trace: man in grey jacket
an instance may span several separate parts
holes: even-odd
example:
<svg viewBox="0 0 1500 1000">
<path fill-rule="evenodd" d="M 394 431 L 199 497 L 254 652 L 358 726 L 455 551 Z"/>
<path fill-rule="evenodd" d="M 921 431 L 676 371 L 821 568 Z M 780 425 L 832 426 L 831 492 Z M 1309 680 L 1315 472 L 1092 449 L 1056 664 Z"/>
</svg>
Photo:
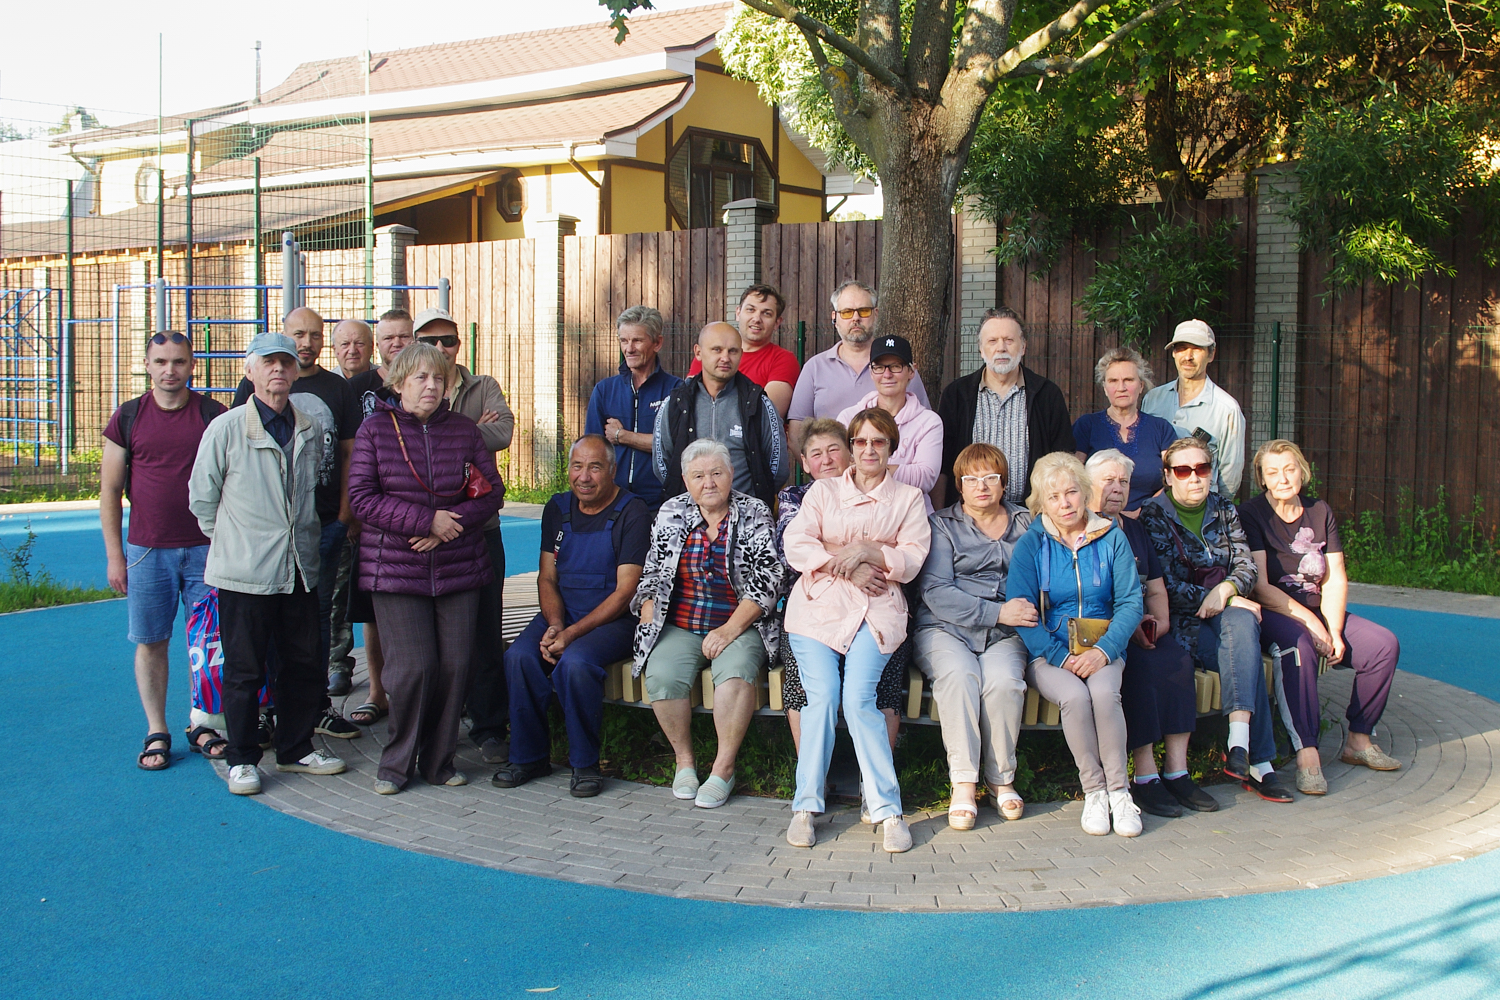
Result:
<svg viewBox="0 0 1500 1000">
<path fill-rule="evenodd" d="M 203 580 L 219 590 L 219 622 L 224 659 L 222 704 L 228 736 L 229 791 L 243 796 L 261 791 L 258 692 L 265 683 L 267 646 L 274 640 L 281 662 L 271 681 L 279 718 L 274 737 L 278 770 L 330 775 L 344 771 L 344 761 L 314 749 L 311 736 L 323 710 L 325 682 L 319 647 L 319 609 L 317 591 L 321 526 L 314 496 L 324 445 L 321 431 L 291 404 L 291 389 L 298 372 L 296 343 L 284 334 L 266 332 L 253 337 L 246 355 L 246 373 L 255 391 L 246 404 L 216 419 L 204 432 L 189 483 L 189 507 L 210 543 Z"/>
<path fill-rule="evenodd" d="M 482 528 L 495 573 L 495 581 L 481 588 L 476 640 L 473 649 L 467 705 L 471 723 L 469 734 L 486 763 L 505 763 L 508 759 L 508 722 L 509 700 L 503 658 L 502 623 L 505 553 L 497 514 Z M 515 418 L 497 381 L 491 376 L 474 374 L 457 362 L 463 347 L 457 323 L 445 310 L 434 308 L 419 313 L 412 326 L 418 341 L 438 347 L 455 365 L 459 381 L 450 394 L 450 408 L 476 421 L 486 447 L 494 453 L 507 449 L 512 441 Z M 503 491 L 503 484 L 495 483 L 495 488 Z"/>
</svg>

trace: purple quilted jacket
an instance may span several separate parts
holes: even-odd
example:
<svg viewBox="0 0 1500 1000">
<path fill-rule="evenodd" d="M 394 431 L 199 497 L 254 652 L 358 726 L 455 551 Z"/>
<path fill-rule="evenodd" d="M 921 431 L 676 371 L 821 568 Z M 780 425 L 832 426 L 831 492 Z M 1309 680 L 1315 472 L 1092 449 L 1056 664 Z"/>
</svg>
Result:
<svg viewBox="0 0 1500 1000">
<path fill-rule="evenodd" d="M 359 541 L 358 578 L 360 587 L 367 592 L 436 596 L 478 588 L 495 580 L 482 527 L 498 511 L 502 498 L 499 475 L 474 421 L 451 411 L 445 400 L 424 425 L 397 407 L 380 400 L 357 432 L 349 475 L 350 506 L 364 528 Z M 447 499 L 432 495 L 413 475 L 402 454 L 391 415 L 398 420 L 411 463 L 425 484 L 440 494 L 454 493 L 462 488 L 465 463 L 470 463 L 496 487 L 490 494 L 473 500 L 461 494 Z M 429 534 L 434 514 L 440 508 L 460 516 L 464 532 L 426 554 L 413 551 L 408 539 Z"/>
</svg>

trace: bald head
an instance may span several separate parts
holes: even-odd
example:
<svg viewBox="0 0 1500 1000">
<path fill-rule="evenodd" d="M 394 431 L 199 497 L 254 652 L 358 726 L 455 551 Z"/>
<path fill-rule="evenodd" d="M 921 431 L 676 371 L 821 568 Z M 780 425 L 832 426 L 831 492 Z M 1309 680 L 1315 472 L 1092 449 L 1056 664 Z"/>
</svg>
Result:
<svg viewBox="0 0 1500 1000">
<path fill-rule="evenodd" d="M 345 377 L 349 378 L 370 370 L 373 352 L 373 333 L 367 324 L 357 319 L 345 319 L 338 323 L 333 332 L 333 346 L 340 370 Z"/>
<path fill-rule="evenodd" d="M 307 307 L 298 307 L 290 312 L 286 317 L 283 324 L 283 332 L 294 340 L 297 346 L 299 368 L 302 374 L 311 374 L 319 368 L 318 360 L 321 355 L 324 343 L 323 332 L 323 319 L 318 313 Z"/>
<path fill-rule="evenodd" d="M 738 331 L 726 322 L 714 322 L 705 326 L 700 332 L 694 355 L 701 364 L 705 384 L 716 396 L 718 390 L 731 381 L 738 370 L 742 355 L 741 339 Z"/>
</svg>

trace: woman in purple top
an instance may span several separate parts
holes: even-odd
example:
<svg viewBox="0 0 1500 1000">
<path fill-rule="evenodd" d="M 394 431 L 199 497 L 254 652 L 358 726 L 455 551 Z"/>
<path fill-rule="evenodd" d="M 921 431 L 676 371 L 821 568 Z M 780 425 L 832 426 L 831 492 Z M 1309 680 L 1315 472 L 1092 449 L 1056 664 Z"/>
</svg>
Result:
<svg viewBox="0 0 1500 1000">
<path fill-rule="evenodd" d="M 1261 635 L 1264 650 L 1279 654 L 1278 700 L 1288 734 L 1298 755 L 1297 789 L 1307 795 L 1327 793 L 1318 748 L 1321 708 L 1317 687 L 1319 658 L 1351 668 L 1356 672 L 1347 712 L 1348 734 L 1338 758 L 1345 763 L 1381 770 L 1397 770 L 1402 765 L 1372 742 L 1371 736 L 1386 704 L 1400 652 L 1398 639 L 1386 628 L 1347 612 L 1348 581 L 1341 543 L 1331 509 L 1325 501 L 1305 499 L 1300 493 L 1310 477 L 1310 466 L 1297 444 L 1278 438 L 1259 447 L 1252 468 L 1265 491 L 1238 508 L 1258 574 L 1252 597 L 1263 605 Z"/>
<path fill-rule="evenodd" d="M 357 432 L 349 476 L 350 505 L 362 525 L 357 570 L 359 587 L 372 595 L 385 657 L 383 680 L 389 699 L 389 738 L 381 757 L 375 791 L 394 795 L 418 772 L 429 784 L 456 786 L 468 781 L 453 765 L 479 608 L 479 589 L 495 579 L 482 527 L 498 510 L 503 495 L 492 456 L 473 420 L 450 410 L 446 396 L 456 377 L 455 365 L 435 346 L 417 344 L 407 347 L 385 373 L 386 383 L 398 397 L 395 405 L 382 400 Z"/>
<path fill-rule="evenodd" d="M 1073 434 L 1079 460 L 1085 461 L 1096 452 L 1115 448 L 1134 463 L 1125 515 L 1133 518 L 1144 501 L 1161 490 L 1160 460 L 1167 447 L 1180 436 L 1168 421 L 1139 410 L 1140 400 L 1152 386 L 1154 376 L 1150 367 L 1135 349 L 1123 345 L 1107 351 L 1095 365 L 1096 380 L 1110 402 L 1105 410 L 1082 415 L 1073 424 Z"/>
</svg>

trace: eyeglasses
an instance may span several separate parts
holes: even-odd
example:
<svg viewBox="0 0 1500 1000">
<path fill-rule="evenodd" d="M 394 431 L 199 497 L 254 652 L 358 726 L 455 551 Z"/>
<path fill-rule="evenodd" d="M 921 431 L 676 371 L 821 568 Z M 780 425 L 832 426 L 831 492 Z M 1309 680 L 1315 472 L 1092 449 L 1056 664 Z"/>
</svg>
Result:
<svg viewBox="0 0 1500 1000">
<path fill-rule="evenodd" d="M 855 309 L 842 309 L 836 310 L 836 315 L 840 318 L 847 320 L 853 318 L 856 314 L 862 318 L 869 318 L 874 312 L 876 307 L 863 307 Z"/>
<path fill-rule="evenodd" d="M 457 347 L 459 343 L 459 335 L 422 336 L 417 338 L 421 343 L 433 346 L 441 345 L 442 347 L 451 348 Z"/>
<path fill-rule="evenodd" d="M 889 439 L 884 437 L 855 437 L 851 439 L 851 444 L 856 448 L 862 448 L 866 446 L 876 447 L 874 448 L 888 447 L 890 443 Z"/>
<path fill-rule="evenodd" d="M 1003 482 L 1003 477 L 995 472 L 984 476 L 966 475 L 960 477 L 963 486 L 974 487 L 981 484 L 991 489 L 999 487 Z"/>
<path fill-rule="evenodd" d="M 870 368 L 872 375 L 881 375 L 887 373 L 899 373 L 907 367 L 906 363 L 902 362 L 892 364 L 885 364 L 871 363 Z"/>
<path fill-rule="evenodd" d="M 184 334 L 175 332 L 171 333 L 158 333 L 153 335 L 150 339 L 149 343 L 153 345 L 163 345 L 168 343 L 179 344 L 191 344 L 190 336 Z"/>
<path fill-rule="evenodd" d="M 1199 478 L 1207 479 L 1212 471 L 1212 465 L 1208 463 L 1201 463 L 1193 465 L 1181 465 L 1167 466 L 1170 472 L 1179 480 L 1186 480 L 1196 474 Z"/>
</svg>

